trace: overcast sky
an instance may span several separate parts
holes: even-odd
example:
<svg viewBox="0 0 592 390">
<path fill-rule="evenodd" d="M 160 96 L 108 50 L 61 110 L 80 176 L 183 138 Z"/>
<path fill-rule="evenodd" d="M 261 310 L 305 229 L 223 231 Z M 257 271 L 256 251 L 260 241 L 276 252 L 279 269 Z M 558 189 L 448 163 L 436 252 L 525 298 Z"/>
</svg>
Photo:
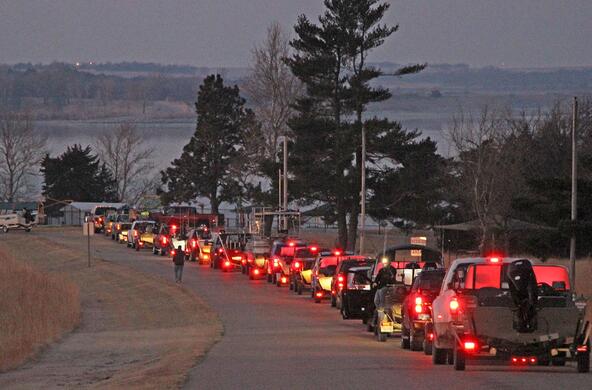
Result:
<svg viewBox="0 0 592 390">
<path fill-rule="evenodd" d="M 4 0 L 0 0 L 0 63 L 67 61 L 133 61 L 185 64 L 204 66 L 245 66 L 249 63 L 251 47 L 264 38 L 267 25 L 275 19 L 291 31 L 298 15 L 304 13 L 315 20 L 322 9 L 322 0 Z M 474 66 L 501 65 L 512 67 L 592 66 L 592 0 L 390 0 L 391 7 L 386 18 L 387 23 L 400 25 L 400 30 L 372 56 L 374 61 L 449 63 L 467 63 Z"/>
</svg>

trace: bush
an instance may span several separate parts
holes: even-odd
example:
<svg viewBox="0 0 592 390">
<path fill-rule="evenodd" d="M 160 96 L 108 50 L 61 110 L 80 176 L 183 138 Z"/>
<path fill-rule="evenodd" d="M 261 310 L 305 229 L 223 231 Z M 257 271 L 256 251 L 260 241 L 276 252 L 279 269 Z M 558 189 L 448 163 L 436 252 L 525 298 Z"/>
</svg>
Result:
<svg viewBox="0 0 592 390">
<path fill-rule="evenodd" d="M 80 299 L 78 286 L 62 278 L 39 271 L 12 259 L 0 251 L 0 372 L 16 367 L 35 354 L 40 348 L 57 339 L 66 332 L 70 331 L 76 327 L 80 320 Z"/>
</svg>

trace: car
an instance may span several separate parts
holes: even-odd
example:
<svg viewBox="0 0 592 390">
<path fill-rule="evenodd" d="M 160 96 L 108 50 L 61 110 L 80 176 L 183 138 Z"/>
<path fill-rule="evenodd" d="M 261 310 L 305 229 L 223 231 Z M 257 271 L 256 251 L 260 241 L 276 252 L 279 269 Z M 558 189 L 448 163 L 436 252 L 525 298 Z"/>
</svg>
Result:
<svg viewBox="0 0 592 390">
<path fill-rule="evenodd" d="M 251 280 L 261 278 L 266 276 L 266 264 L 270 251 L 270 247 L 269 240 L 260 236 L 255 236 L 250 240 L 248 241 L 245 247 L 246 263 L 243 269 L 243 273 L 247 274 Z"/>
<path fill-rule="evenodd" d="M 410 349 L 414 351 L 418 351 L 423 350 L 427 356 L 431 354 L 431 341 L 434 333 L 429 331 L 431 324 L 431 304 L 438 294 L 440 290 L 445 274 L 445 269 L 441 268 L 432 270 L 425 270 L 416 277 L 410 292 L 403 302 L 401 308 L 402 326 L 401 345 L 403 349 Z"/>
<path fill-rule="evenodd" d="M 335 271 L 335 277 L 332 278 L 331 287 L 331 306 L 340 309 L 342 302 L 342 291 L 346 285 L 347 281 L 347 273 L 350 268 L 373 264 L 376 260 L 363 256 L 346 256 L 339 262 Z"/>
<path fill-rule="evenodd" d="M 155 255 L 159 254 L 165 256 L 173 249 L 178 248 L 172 244 L 172 235 L 173 231 L 165 224 L 161 224 L 158 232 L 155 236 L 153 242 L 152 251 Z"/>
<path fill-rule="evenodd" d="M 334 250 L 328 257 L 324 251 L 320 253 L 316 260 L 312 270 L 311 293 L 315 303 L 319 303 L 323 300 L 328 299 L 332 296 L 332 281 L 339 262 L 346 259 L 351 255 L 344 255 L 341 250 Z"/>
<path fill-rule="evenodd" d="M 246 245 L 246 241 L 251 237 L 249 235 L 242 233 L 221 233 L 216 236 L 216 240 L 214 244 L 214 252 L 212 256 L 212 268 L 219 268 L 226 272 L 240 269 L 246 261 L 247 256 L 244 251 Z"/>
<path fill-rule="evenodd" d="M 270 255 L 267 259 L 266 268 L 267 276 L 267 281 L 275 284 L 279 287 L 283 285 L 288 284 L 290 271 L 290 264 L 294 255 L 294 250 L 297 248 L 305 248 L 306 244 L 303 240 L 289 236 L 288 238 L 278 239 L 273 242 Z"/>
<path fill-rule="evenodd" d="M 363 266 L 355 266 L 348 269 L 346 273 L 346 282 L 340 293 L 340 312 L 344 320 L 349 319 L 362 319 L 363 323 L 367 322 L 370 316 L 370 307 L 369 303 L 373 296 L 373 292 L 371 288 L 371 281 L 368 274 L 371 270 L 371 266 L 365 265 Z"/>
<path fill-rule="evenodd" d="M 300 248 L 296 250 L 294 263 L 291 265 L 293 269 L 291 272 L 291 283 L 293 283 L 293 289 L 299 296 L 306 290 L 310 290 L 312 281 L 312 269 L 314 266 L 319 251 L 319 247 L 313 244 L 306 248 Z"/>
<path fill-rule="evenodd" d="M 205 234 L 203 228 L 198 228 L 189 230 L 187 237 L 187 248 L 188 256 L 190 261 L 197 261 L 201 264 L 208 264 L 211 262 L 212 250 L 212 246 L 213 244 L 211 238 L 211 233 Z"/>
<path fill-rule="evenodd" d="M 96 206 L 91 210 L 91 214 L 89 222 L 94 222 L 94 228 L 96 233 L 103 232 L 109 216 L 112 215 L 117 214 L 117 207 L 113 206 Z"/>
<path fill-rule="evenodd" d="M 145 220 L 141 220 L 139 221 L 134 221 L 132 224 L 131 229 L 128 233 L 128 247 L 134 248 L 138 251 L 146 246 L 152 248 L 155 234 L 158 228 L 155 221 Z"/>
<path fill-rule="evenodd" d="M 118 222 L 116 226 L 117 236 L 117 241 L 120 243 L 128 243 L 128 232 L 131 228 L 132 224 L 131 222 Z"/>
<path fill-rule="evenodd" d="M 130 222 L 130 218 L 129 214 L 119 214 L 115 217 L 115 221 L 112 223 L 111 228 L 111 239 L 113 240 L 117 240 L 120 232 L 121 223 L 125 223 Z"/>
<path fill-rule="evenodd" d="M 454 261 L 447 272 L 439 295 L 432 304 L 434 331 L 432 358 L 433 364 L 453 363 L 455 370 L 463 371 L 467 364 L 480 361 L 502 363 L 515 366 L 546 365 L 550 364 L 562 366 L 568 361 L 575 361 L 577 372 L 590 372 L 590 323 L 585 321 L 586 302 L 577 296 L 571 288 L 568 270 L 563 266 L 536 263 L 530 259 L 493 256 L 459 259 Z"/>
</svg>

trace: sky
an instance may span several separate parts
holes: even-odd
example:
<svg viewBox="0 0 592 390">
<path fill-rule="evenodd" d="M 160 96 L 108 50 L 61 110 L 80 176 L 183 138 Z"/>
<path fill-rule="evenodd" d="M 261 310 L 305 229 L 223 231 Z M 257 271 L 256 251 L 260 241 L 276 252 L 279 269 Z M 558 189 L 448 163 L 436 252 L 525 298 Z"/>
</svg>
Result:
<svg viewBox="0 0 592 390">
<path fill-rule="evenodd" d="M 217 67 L 249 66 L 252 47 L 264 39 L 267 26 L 277 20 L 290 32 L 299 14 L 305 14 L 315 20 L 323 8 L 321 0 L 0 0 L 0 63 L 69 61 L 86 61 L 105 62 L 133 61 Z M 399 24 L 400 30 L 372 54 L 371 61 L 390 61 L 398 63 L 465 63 L 475 66 L 535 67 L 592 66 L 592 0 L 390 0 L 391 7 L 385 19 L 388 24 Z"/>
</svg>

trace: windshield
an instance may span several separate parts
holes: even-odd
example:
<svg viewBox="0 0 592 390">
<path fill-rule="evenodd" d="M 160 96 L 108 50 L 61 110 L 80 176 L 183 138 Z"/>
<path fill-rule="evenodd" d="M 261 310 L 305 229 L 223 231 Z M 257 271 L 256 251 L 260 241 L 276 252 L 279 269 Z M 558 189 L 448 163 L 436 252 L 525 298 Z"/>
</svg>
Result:
<svg viewBox="0 0 592 390">
<path fill-rule="evenodd" d="M 111 211 L 115 212 L 116 210 L 116 208 L 112 207 L 96 207 L 95 210 L 94 215 L 106 215 L 108 211 L 109 212 Z"/>
<path fill-rule="evenodd" d="M 152 232 L 153 230 L 153 224 L 151 223 L 136 223 L 134 229 L 139 231 L 140 232 L 144 233 L 145 232 Z"/>
<path fill-rule="evenodd" d="M 412 288 L 412 291 L 424 290 L 435 291 L 440 290 L 444 277 L 444 272 L 426 272 L 419 276 L 415 281 Z"/>
<path fill-rule="evenodd" d="M 297 249 L 295 255 L 295 257 L 300 258 L 311 258 L 316 257 L 307 249 Z"/>
</svg>

